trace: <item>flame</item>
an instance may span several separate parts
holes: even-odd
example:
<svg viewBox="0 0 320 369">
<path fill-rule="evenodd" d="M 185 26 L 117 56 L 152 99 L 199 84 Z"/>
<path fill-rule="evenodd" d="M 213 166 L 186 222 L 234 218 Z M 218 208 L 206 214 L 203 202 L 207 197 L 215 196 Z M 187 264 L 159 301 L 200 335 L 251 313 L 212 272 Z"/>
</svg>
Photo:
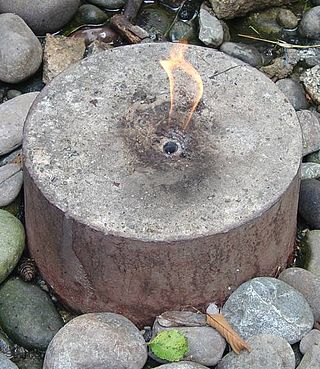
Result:
<svg viewBox="0 0 320 369">
<path fill-rule="evenodd" d="M 197 107 L 203 95 L 203 83 L 200 75 L 193 65 L 186 61 L 184 57 L 185 52 L 187 48 L 187 43 L 180 43 L 171 48 L 170 53 L 170 58 L 167 60 L 162 60 L 159 62 L 168 75 L 170 87 L 170 99 L 169 124 L 170 125 L 172 120 L 172 116 L 174 109 L 174 95 L 175 87 L 174 70 L 181 70 L 187 74 L 196 84 L 195 96 L 192 102 L 191 108 L 182 126 L 182 131 L 186 130 L 192 118 L 193 114 Z"/>
</svg>

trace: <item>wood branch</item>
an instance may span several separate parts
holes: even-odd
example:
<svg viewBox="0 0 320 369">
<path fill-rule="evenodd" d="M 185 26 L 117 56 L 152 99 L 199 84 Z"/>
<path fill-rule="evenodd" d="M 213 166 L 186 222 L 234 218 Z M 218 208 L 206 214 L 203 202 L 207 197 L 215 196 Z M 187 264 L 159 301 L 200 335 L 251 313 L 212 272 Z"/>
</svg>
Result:
<svg viewBox="0 0 320 369">
<path fill-rule="evenodd" d="M 137 16 L 141 6 L 143 2 L 143 0 L 128 0 L 124 10 L 124 15 L 129 21 L 133 21 Z"/>
<path fill-rule="evenodd" d="M 150 36 L 149 35 L 145 30 L 138 26 L 133 25 L 124 15 L 114 15 L 111 19 L 110 24 L 113 28 L 127 40 L 131 43 L 134 44 L 139 43 L 144 39 Z"/>
</svg>

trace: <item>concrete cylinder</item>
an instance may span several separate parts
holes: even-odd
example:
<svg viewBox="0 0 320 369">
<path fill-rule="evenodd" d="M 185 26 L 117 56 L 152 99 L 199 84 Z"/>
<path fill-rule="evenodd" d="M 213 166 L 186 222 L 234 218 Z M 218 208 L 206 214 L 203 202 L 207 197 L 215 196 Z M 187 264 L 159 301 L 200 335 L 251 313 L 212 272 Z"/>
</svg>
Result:
<svg viewBox="0 0 320 369">
<path fill-rule="evenodd" d="M 231 292 L 243 282 L 255 276 L 274 275 L 278 269 L 284 267 L 294 246 L 301 152 L 302 148 L 300 127 L 294 110 L 286 98 L 271 81 L 252 67 L 214 50 L 202 47 L 187 46 L 186 58 L 200 73 L 204 86 L 204 94 L 187 130 L 182 131 L 182 125 L 194 95 L 195 84 L 181 73 L 177 75 L 176 98 L 173 119 L 168 121 L 170 102 L 168 79 L 158 60 L 168 59 L 172 44 L 162 43 L 121 47 L 89 57 L 60 75 L 38 95 L 27 119 L 24 134 L 26 224 L 29 247 L 42 275 L 65 304 L 78 311 L 112 311 L 124 314 L 140 325 L 148 323 L 163 310 L 191 306 L 202 310 L 209 302 L 222 303 Z"/>
</svg>

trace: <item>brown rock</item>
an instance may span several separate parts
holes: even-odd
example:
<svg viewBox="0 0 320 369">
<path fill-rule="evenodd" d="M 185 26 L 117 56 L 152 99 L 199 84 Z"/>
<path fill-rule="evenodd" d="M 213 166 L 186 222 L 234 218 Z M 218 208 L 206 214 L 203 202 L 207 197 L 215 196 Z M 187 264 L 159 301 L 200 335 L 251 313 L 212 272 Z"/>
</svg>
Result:
<svg viewBox="0 0 320 369">
<path fill-rule="evenodd" d="M 273 6 L 279 6 L 293 2 L 289 0 L 210 0 L 214 12 L 218 18 L 225 19 L 230 19 L 244 15 L 251 11 L 254 11 L 262 9 Z"/>
<path fill-rule="evenodd" d="M 83 58 L 85 50 L 85 43 L 83 39 L 68 38 L 64 36 L 53 36 L 50 34 L 46 34 L 46 43 L 44 53 L 43 82 L 47 84 L 56 76 L 71 65 Z"/>
</svg>

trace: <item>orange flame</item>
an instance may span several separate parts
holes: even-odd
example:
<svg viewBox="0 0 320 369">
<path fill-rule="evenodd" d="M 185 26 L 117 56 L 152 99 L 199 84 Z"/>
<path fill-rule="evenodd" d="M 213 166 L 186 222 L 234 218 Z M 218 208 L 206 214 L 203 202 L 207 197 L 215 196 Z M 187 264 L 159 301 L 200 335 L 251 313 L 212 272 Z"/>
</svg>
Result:
<svg viewBox="0 0 320 369">
<path fill-rule="evenodd" d="M 173 111 L 174 111 L 174 100 L 175 80 L 173 74 L 175 70 L 181 70 L 187 74 L 196 84 L 196 91 L 195 96 L 192 102 L 191 108 L 182 126 L 182 131 L 186 130 L 192 118 L 193 114 L 197 107 L 203 95 L 203 83 L 200 75 L 193 65 L 186 61 L 184 57 L 185 52 L 187 48 L 187 44 L 183 43 L 180 43 L 171 48 L 170 53 L 170 58 L 167 60 L 161 60 L 160 63 L 168 75 L 170 87 L 170 99 L 169 124 L 171 124 Z"/>
</svg>

